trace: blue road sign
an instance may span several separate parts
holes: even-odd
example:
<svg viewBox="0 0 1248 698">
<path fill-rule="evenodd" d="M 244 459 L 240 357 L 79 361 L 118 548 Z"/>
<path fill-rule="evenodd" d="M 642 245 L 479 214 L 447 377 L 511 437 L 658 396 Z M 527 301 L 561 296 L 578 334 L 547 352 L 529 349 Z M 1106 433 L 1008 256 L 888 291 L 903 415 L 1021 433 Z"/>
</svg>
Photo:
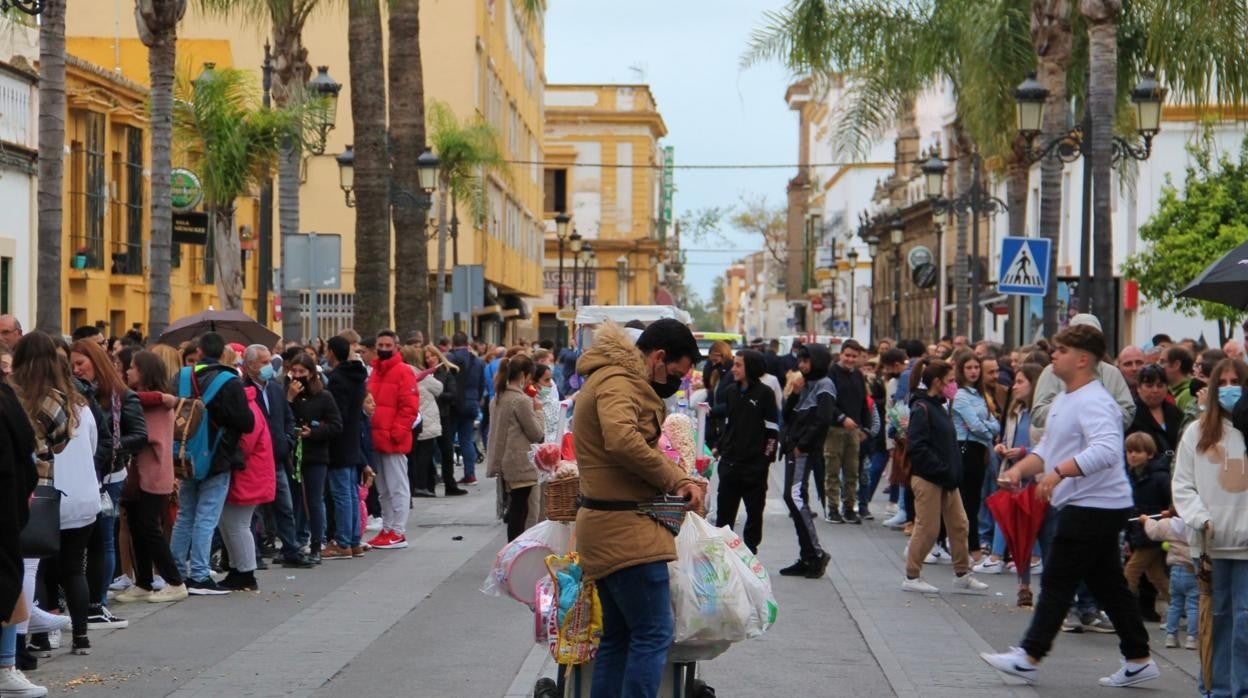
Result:
<svg viewBox="0 0 1248 698">
<path fill-rule="evenodd" d="M 1006 237 L 1002 239 L 1001 260 L 997 288 L 1000 293 L 1019 295 L 1044 295 L 1047 288 L 1050 271 L 1050 257 L 1051 241 L 1044 238 Z"/>
</svg>

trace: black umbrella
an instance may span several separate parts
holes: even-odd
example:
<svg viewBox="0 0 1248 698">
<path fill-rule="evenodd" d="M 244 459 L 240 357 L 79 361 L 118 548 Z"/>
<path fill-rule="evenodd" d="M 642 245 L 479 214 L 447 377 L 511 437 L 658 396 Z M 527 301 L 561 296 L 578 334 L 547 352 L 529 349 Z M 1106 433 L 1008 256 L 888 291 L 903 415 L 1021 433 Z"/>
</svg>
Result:
<svg viewBox="0 0 1248 698">
<path fill-rule="evenodd" d="M 234 342 L 246 345 L 253 344 L 261 344 L 267 347 L 272 347 L 280 340 L 279 336 L 240 310 L 209 310 L 182 318 L 172 323 L 158 339 L 160 343 L 177 346 L 207 332 L 215 332 L 221 335 L 227 343 Z"/>
<path fill-rule="evenodd" d="M 1209 301 L 1242 309 L 1248 309 L 1248 242 L 1245 242 L 1210 265 L 1200 275 L 1178 294 L 1181 297 Z"/>
</svg>

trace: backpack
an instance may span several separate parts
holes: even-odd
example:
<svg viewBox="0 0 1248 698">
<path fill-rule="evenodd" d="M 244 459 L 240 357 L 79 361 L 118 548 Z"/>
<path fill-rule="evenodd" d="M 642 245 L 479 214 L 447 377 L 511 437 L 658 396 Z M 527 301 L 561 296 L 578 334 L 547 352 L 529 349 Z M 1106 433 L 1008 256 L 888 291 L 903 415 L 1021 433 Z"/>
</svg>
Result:
<svg viewBox="0 0 1248 698">
<path fill-rule="evenodd" d="M 227 370 L 220 372 L 201 395 L 191 367 L 184 367 L 179 371 L 178 393 L 179 399 L 174 409 L 173 461 L 175 476 L 180 480 L 204 480 L 209 473 L 214 456 L 222 435 L 219 429 L 215 438 L 211 438 L 209 433 L 210 419 L 207 415 L 207 407 L 226 382 L 238 377 Z"/>
</svg>

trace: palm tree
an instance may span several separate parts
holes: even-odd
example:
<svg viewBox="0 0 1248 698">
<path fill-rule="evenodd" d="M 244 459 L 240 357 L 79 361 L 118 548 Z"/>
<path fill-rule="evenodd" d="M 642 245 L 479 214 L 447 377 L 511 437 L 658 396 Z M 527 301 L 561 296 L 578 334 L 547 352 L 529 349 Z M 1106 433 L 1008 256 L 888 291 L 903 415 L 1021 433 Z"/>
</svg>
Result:
<svg viewBox="0 0 1248 698">
<path fill-rule="evenodd" d="M 384 90 L 361 88 L 385 84 L 381 35 L 381 14 L 378 0 L 348 0 L 348 32 L 351 92 L 351 105 L 355 144 L 354 190 L 356 202 L 355 246 L 356 250 L 354 328 L 366 337 L 391 324 L 390 270 L 391 254 L 389 213 L 388 166 L 386 139 L 386 96 Z"/>
<path fill-rule="evenodd" d="M 198 0 L 204 11 L 223 17 L 234 17 L 249 23 L 269 22 L 272 31 L 274 80 L 271 92 L 274 105 L 279 108 L 288 108 L 302 104 L 305 98 L 305 86 L 312 73 L 308 52 L 302 42 L 302 34 L 307 21 L 322 0 Z M 291 139 L 282 146 L 278 164 L 278 228 L 282 243 L 283 269 L 287 267 L 285 260 L 288 240 L 300 233 L 300 205 L 299 201 L 301 154 L 300 139 Z M 294 339 L 302 336 L 302 316 L 299 291 L 282 283 L 283 336 Z"/>
<path fill-rule="evenodd" d="M 389 11 L 388 77 L 390 138 L 392 175 L 397 188 L 407 192 L 420 192 L 417 159 L 426 144 L 422 57 L 419 36 L 419 0 L 391 0 Z M 430 334 L 429 313 L 430 297 L 428 243 L 426 234 L 427 210 L 414 205 L 413 201 L 392 201 L 395 237 L 394 309 L 396 329 L 404 338 L 418 330 Z"/>
<path fill-rule="evenodd" d="M 172 230 L 171 182 L 173 127 L 173 96 L 176 67 L 176 28 L 186 10 L 187 0 L 137 0 L 135 8 L 136 22 L 140 39 L 149 50 L 148 56 L 150 85 L 151 159 L 151 236 L 149 258 L 149 304 L 148 335 L 155 337 L 163 333 L 170 320 L 171 289 L 170 285 Z"/>
<path fill-rule="evenodd" d="M 507 175 L 507 166 L 498 144 L 499 133 L 493 126 L 478 116 L 468 118 L 461 122 L 445 102 L 434 101 L 429 104 L 429 137 L 440 164 L 440 177 L 438 215 L 438 253 L 435 299 L 441 299 L 445 291 L 447 216 L 452 206 L 468 205 L 473 215 L 473 222 L 479 228 L 486 222 L 488 207 L 484 178 L 487 171 Z M 440 332 L 442 323 L 440 303 L 434 302 L 432 310 L 434 332 Z"/>
<path fill-rule="evenodd" d="M 1027 31 L 1028 15 L 1024 0 L 937 0 L 921 4 L 882 0 L 794 0 L 781 11 L 764 13 L 764 26 L 755 32 L 741 64 L 747 67 L 761 60 L 778 59 L 795 72 L 820 78 L 845 77 L 847 93 L 831 138 L 834 151 L 840 157 L 864 156 L 871 140 L 896 124 L 903 111 L 927 88 L 952 84 L 956 98 L 953 140 L 961 157 L 975 151 L 1008 164 L 1011 229 L 1021 229 L 1025 218 L 1027 169 L 1012 137 L 1014 122 L 1012 93 L 1019 77 L 1035 62 Z M 966 273 L 967 216 L 957 216 L 957 292 L 959 310 L 954 320 L 960 334 L 968 324 L 970 275 Z M 958 187 L 969 185 L 969 162 L 958 167 Z"/>
<path fill-rule="evenodd" d="M 39 80 L 38 189 L 38 240 L 36 329 L 60 336 L 63 328 L 61 282 L 63 207 L 62 197 L 66 102 L 65 91 L 65 26 L 66 0 L 46 0 L 39 28 L 40 52 Z"/>
<path fill-rule="evenodd" d="M 220 303 L 224 309 L 240 309 L 243 286 L 241 243 L 234 225 L 235 201 L 259 186 L 272 172 L 284 140 L 299 139 L 306 114 L 295 109 L 277 110 L 259 107 L 259 88 L 249 73 L 234 68 L 210 71 L 193 82 L 181 79 L 176 87 L 173 122 L 178 144 L 191 162 L 202 174 L 205 207 L 209 215 L 209 243 L 213 248 L 215 278 Z"/>
<path fill-rule="evenodd" d="M 1088 48 L 1089 78 L 1087 107 L 1091 123 L 1091 148 L 1083 157 L 1090 158 L 1093 192 L 1093 260 L 1091 297 L 1096 300 L 1097 310 L 1112 348 L 1117 338 L 1117 297 L 1113 290 L 1114 277 L 1112 223 L 1110 207 L 1113 132 L 1117 100 L 1118 69 L 1117 60 L 1117 21 L 1122 9 L 1122 0 L 1080 0 L 1080 11 L 1088 26 Z M 1080 294 L 1088 292 L 1080 288 Z"/>
</svg>

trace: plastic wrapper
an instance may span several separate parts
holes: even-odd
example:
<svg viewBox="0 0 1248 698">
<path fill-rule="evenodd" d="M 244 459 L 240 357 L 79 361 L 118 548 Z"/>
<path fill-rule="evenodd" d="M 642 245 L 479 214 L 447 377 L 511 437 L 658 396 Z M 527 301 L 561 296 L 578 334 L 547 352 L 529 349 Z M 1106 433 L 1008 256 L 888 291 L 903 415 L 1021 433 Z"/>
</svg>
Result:
<svg viewBox="0 0 1248 698">
<path fill-rule="evenodd" d="M 562 450 L 559 444 L 551 443 L 534 444 L 530 448 L 530 454 L 536 467 L 541 471 L 550 473 L 555 471 L 563 460 L 562 455 Z"/>
<path fill-rule="evenodd" d="M 481 588 L 482 593 L 492 596 L 506 596 L 531 606 L 536 602 L 535 587 L 538 581 L 548 575 L 545 559 L 550 555 L 563 555 L 567 553 L 571 536 L 571 524 L 547 520 L 540 522 L 500 549 L 491 568 Z"/>
<path fill-rule="evenodd" d="M 689 473 L 697 473 L 696 462 L 697 450 L 695 433 L 693 420 L 689 416 L 682 414 L 671 414 L 665 419 L 662 430 L 670 451 L 679 455 L 679 462 L 684 470 Z M 660 438 L 661 448 L 664 440 Z"/>
<path fill-rule="evenodd" d="M 678 560 L 669 564 L 672 600 L 675 619 L 675 642 L 693 645 L 740 641 L 760 636 L 776 621 L 778 609 L 766 570 L 735 533 L 725 527 L 716 529 L 701 517 L 691 513 L 687 515 L 676 542 Z"/>
</svg>

